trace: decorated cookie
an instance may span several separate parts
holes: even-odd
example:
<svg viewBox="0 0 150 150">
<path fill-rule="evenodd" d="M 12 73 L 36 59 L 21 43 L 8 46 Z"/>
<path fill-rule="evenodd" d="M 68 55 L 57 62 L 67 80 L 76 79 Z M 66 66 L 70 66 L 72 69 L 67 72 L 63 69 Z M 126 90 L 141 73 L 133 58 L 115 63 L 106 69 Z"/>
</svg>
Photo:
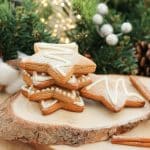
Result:
<svg viewBox="0 0 150 150">
<path fill-rule="evenodd" d="M 23 73 L 23 79 L 28 86 L 32 86 L 32 84 L 35 88 L 40 89 L 49 87 L 54 84 L 54 81 L 51 76 L 50 76 L 45 73 L 30 72 L 30 73 L 24 70 Z"/>
<path fill-rule="evenodd" d="M 41 108 L 42 113 L 45 115 L 51 114 L 52 113 L 60 109 L 69 110 L 69 111 L 78 112 L 82 112 L 84 108 L 84 102 L 81 97 L 76 101 L 75 101 L 72 103 L 66 103 L 58 100 L 50 99 L 52 100 L 42 101 L 40 102 Z"/>
<path fill-rule="evenodd" d="M 144 77 L 146 78 L 135 76 L 130 76 L 130 79 L 132 83 L 135 87 L 146 99 L 150 101 L 150 78 L 146 77 L 148 78 Z"/>
<path fill-rule="evenodd" d="M 65 89 L 55 86 L 51 86 L 50 88 L 42 89 L 41 90 L 33 88 L 32 86 L 30 87 L 29 87 L 25 85 L 26 86 L 23 86 L 21 90 L 23 95 L 30 99 L 31 100 L 36 101 L 47 100 L 53 98 L 55 98 L 61 101 L 71 103 L 69 102 L 73 103 L 74 101 L 78 101 L 80 98 L 79 93 L 76 91 L 72 90 L 72 91 Z"/>
<path fill-rule="evenodd" d="M 91 75 L 91 78 L 93 81 L 94 82 L 81 90 L 81 95 L 87 98 L 88 98 L 92 99 L 96 101 L 100 101 L 102 103 L 109 109 L 112 111 L 116 112 L 120 111 L 123 107 L 143 107 L 145 103 L 144 99 L 132 85 L 132 84 L 130 81 L 128 76 L 112 75 L 93 75 L 95 74 Z"/>
<path fill-rule="evenodd" d="M 96 66 L 94 62 L 93 62 L 87 58 L 75 52 L 71 51 L 62 50 L 60 51 L 40 51 L 32 56 L 28 58 L 23 59 L 20 63 L 20 67 L 23 69 L 27 70 L 47 73 L 56 81 L 60 83 L 65 83 L 70 79 L 73 74 L 87 74 L 95 71 Z"/>
<path fill-rule="evenodd" d="M 24 70 L 23 73 L 23 78 L 27 85 L 29 86 L 33 85 L 36 88 L 40 89 L 49 87 L 54 84 L 59 86 L 62 87 L 72 90 L 76 90 L 85 86 L 86 86 L 92 82 L 92 81 L 88 75 L 86 76 L 87 75 L 82 75 L 78 77 L 77 77 L 74 75 L 72 75 L 72 76 L 67 83 L 64 83 L 66 84 L 56 82 L 52 77 L 44 73 L 40 73 L 34 72 L 28 73 L 28 72 Z"/>
</svg>

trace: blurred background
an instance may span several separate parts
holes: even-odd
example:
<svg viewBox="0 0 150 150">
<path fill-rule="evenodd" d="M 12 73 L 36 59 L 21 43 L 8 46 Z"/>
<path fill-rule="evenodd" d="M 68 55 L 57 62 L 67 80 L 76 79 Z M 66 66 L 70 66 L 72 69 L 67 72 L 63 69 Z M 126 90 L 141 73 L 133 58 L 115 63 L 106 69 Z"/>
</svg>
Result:
<svg viewBox="0 0 150 150">
<path fill-rule="evenodd" d="M 124 74 L 135 74 L 147 76 L 150 76 L 150 0 L 0 0 L 0 56 L 6 63 L 8 60 L 17 59 L 20 51 L 28 55 L 34 54 L 33 46 L 34 42 L 40 41 L 54 43 L 66 43 L 75 42 L 78 44 L 80 53 L 96 62 L 97 66 L 96 73 L 107 74 L 111 73 Z"/>
</svg>

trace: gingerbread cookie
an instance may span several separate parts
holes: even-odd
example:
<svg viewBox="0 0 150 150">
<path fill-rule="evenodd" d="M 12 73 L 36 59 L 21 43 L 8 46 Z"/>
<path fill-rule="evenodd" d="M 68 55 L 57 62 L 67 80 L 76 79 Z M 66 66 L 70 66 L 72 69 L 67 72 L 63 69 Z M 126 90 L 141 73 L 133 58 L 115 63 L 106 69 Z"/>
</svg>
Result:
<svg viewBox="0 0 150 150">
<path fill-rule="evenodd" d="M 66 83 L 70 78 L 73 74 L 87 74 L 95 71 L 96 67 L 95 63 L 83 56 L 75 52 L 71 51 L 61 50 L 63 51 L 40 51 L 32 56 L 24 59 L 20 62 L 20 67 L 25 70 L 35 71 L 40 72 L 48 73 L 54 80 L 60 83 Z"/>
<path fill-rule="evenodd" d="M 23 73 L 23 78 L 26 84 L 29 86 L 33 85 L 36 88 L 40 89 L 50 87 L 52 85 L 58 85 L 58 86 L 66 88 L 72 90 L 76 90 L 85 86 L 89 85 L 92 81 L 88 75 L 86 76 L 87 75 L 82 75 L 79 77 L 74 76 L 76 75 L 72 75 L 72 76 L 67 83 L 64 84 L 56 82 L 52 77 L 44 73 L 36 73 L 38 72 L 28 73 L 28 72 L 24 70 Z"/>
<path fill-rule="evenodd" d="M 43 101 L 40 102 L 41 108 L 42 113 L 45 115 L 51 114 L 52 113 L 60 109 L 69 110 L 69 111 L 78 112 L 82 112 L 84 108 L 84 102 L 80 96 L 80 100 L 79 98 L 78 101 L 74 101 L 73 103 L 64 103 L 64 102 L 52 99 L 51 100 Z"/>
<path fill-rule="evenodd" d="M 81 90 L 81 95 L 87 98 L 92 99 L 96 101 L 100 101 L 102 103 L 109 109 L 112 111 L 116 112 L 120 111 L 123 107 L 143 107 L 145 103 L 145 102 L 144 98 L 140 95 L 132 85 L 133 84 L 129 81 L 129 77 L 128 76 L 112 75 L 93 75 L 95 74 L 91 75 L 91 78 L 93 81 L 94 82 Z"/>
<path fill-rule="evenodd" d="M 34 72 L 28 73 L 28 72 L 24 70 L 23 72 L 23 76 L 22 74 L 23 79 L 28 86 L 32 86 L 32 84 L 35 88 L 40 89 L 49 87 L 54 84 L 54 80 L 48 75 L 45 74 L 47 73 L 40 73 Z"/>
<path fill-rule="evenodd" d="M 146 99 L 150 101 L 150 78 L 146 77 L 145 78 L 136 76 L 130 76 L 130 79 L 132 83 L 135 87 Z"/>
<path fill-rule="evenodd" d="M 36 89 L 31 86 L 32 87 L 29 87 L 25 85 L 26 86 L 23 86 L 21 90 L 23 95 L 30 99 L 31 100 L 36 101 L 47 100 L 53 98 L 55 98 L 61 101 L 70 103 L 70 102 L 72 103 L 79 100 L 80 98 L 79 94 L 78 92 L 73 90 L 74 91 L 72 91 L 65 89 L 60 88 L 55 86 L 51 86 L 50 88 L 42 89 L 43 90 Z"/>
</svg>

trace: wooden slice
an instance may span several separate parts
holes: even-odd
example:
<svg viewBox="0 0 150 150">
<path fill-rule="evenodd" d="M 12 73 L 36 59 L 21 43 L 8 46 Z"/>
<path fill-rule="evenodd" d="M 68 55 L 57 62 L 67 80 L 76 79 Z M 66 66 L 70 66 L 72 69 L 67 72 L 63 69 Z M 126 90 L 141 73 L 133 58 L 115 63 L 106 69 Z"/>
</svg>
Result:
<svg viewBox="0 0 150 150">
<path fill-rule="evenodd" d="M 76 147 L 69 146 L 63 145 L 35 145 L 36 150 L 149 150 L 150 148 L 150 147 L 143 147 L 136 145 L 138 146 L 133 146 L 121 145 L 111 144 L 111 142 L 110 141 L 107 141 L 103 142 L 99 142 L 91 144 L 86 144 Z M 129 138 L 133 139 L 135 138 L 140 140 L 141 138 L 150 139 L 150 121 L 144 121 L 141 123 L 136 127 L 130 131 L 122 134 L 118 136 L 114 136 L 116 137 L 120 137 L 125 139 Z"/>
<path fill-rule="evenodd" d="M 121 136 L 128 137 L 134 137 L 138 138 L 136 137 L 146 138 L 150 138 L 150 121 L 148 120 L 149 121 L 145 121 L 141 123 L 136 127 L 129 132 L 127 133 L 122 134 Z"/>
<path fill-rule="evenodd" d="M 34 150 L 36 149 L 32 146 L 28 144 L 17 141 L 9 141 L 1 139 L 0 140 L 0 150 Z M 51 149 L 52 148 L 48 149 L 51 150 Z"/>
<path fill-rule="evenodd" d="M 26 142 L 44 144 L 62 144 L 79 145 L 87 143 L 93 143 L 99 141 L 106 140 L 110 137 L 115 134 L 119 134 L 128 130 L 136 126 L 140 122 L 149 118 L 150 114 L 150 105 L 147 101 L 143 108 L 124 108 L 121 112 L 117 113 L 113 113 L 106 108 L 98 102 L 90 101 L 91 100 L 86 101 L 85 110 L 81 113 L 70 112 L 62 110 L 60 110 L 52 114 L 47 116 L 43 116 L 40 111 L 38 103 L 29 101 L 23 95 L 19 93 L 6 101 L 1 105 L 0 110 L 0 123 L 1 127 L 0 132 L 0 136 L 6 139 L 12 140 L 14 139 Z"/>
</svg>

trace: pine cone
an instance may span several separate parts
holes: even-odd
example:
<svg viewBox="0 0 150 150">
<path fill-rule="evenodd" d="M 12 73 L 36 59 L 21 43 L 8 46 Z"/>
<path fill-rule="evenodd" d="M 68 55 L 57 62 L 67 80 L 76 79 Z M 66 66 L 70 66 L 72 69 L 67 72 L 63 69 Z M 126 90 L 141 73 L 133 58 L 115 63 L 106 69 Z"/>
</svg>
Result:
<svg viewBox="0 0 150 150">
<path fill-rule="evenodd" d="M 150 43 L 148 43 L 144 41 L 139 41 L 136 45 L 136 51 L 135 55 L 137 59 L 138 63 L 138 73 L 139 75 L 150 76 Z"/>
</svg>

